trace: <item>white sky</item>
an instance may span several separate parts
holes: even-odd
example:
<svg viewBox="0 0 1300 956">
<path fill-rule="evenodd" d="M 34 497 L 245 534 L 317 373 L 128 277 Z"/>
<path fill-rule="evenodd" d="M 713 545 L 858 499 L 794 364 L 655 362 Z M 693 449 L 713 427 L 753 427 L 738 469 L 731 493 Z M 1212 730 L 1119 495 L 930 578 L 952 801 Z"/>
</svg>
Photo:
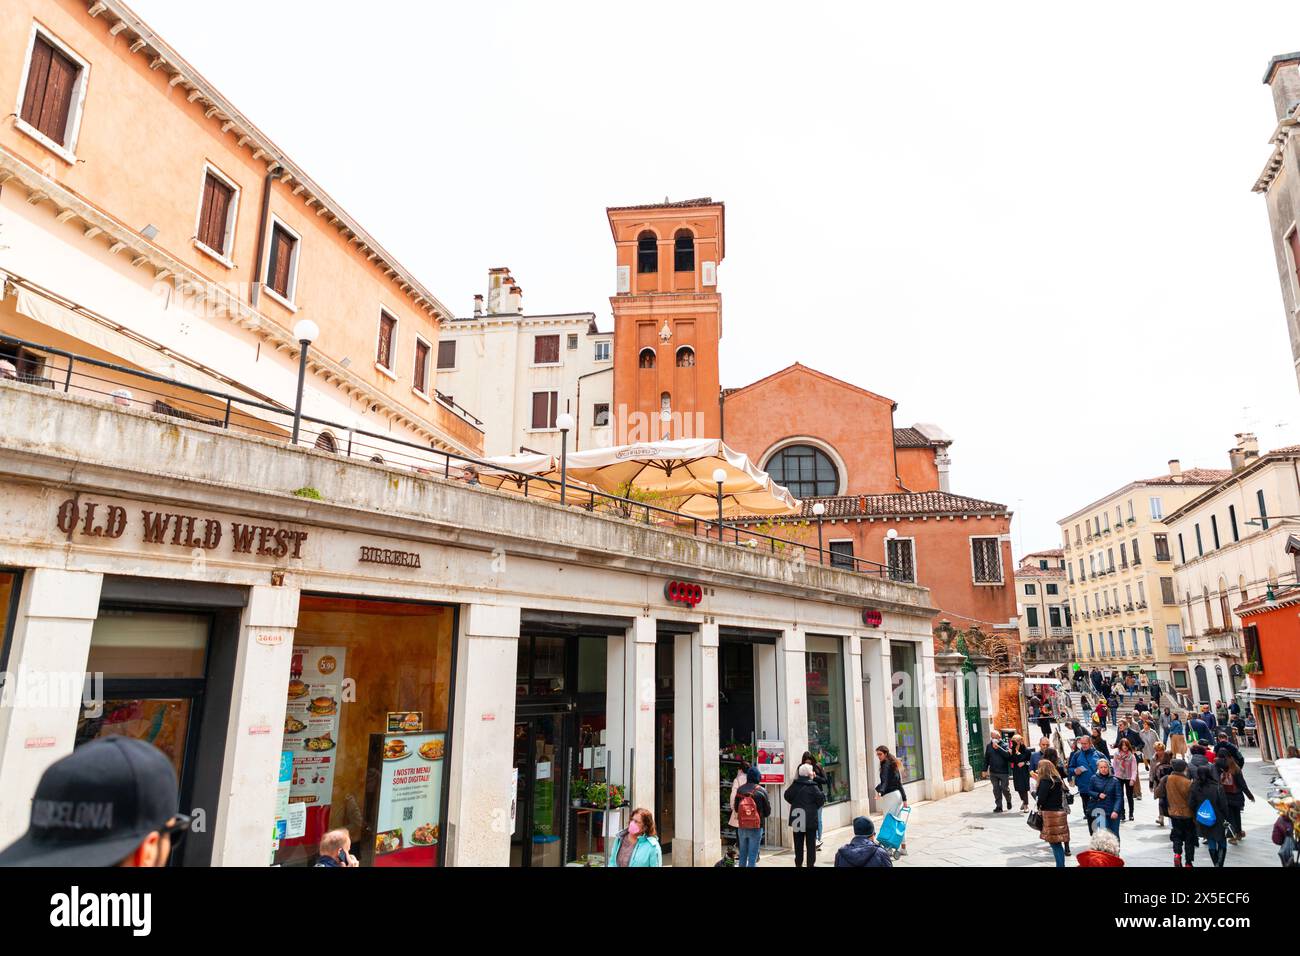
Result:
<svg viewBox="0 0 1300 956">
<path fill-rule="evenodd" d="M 1132 479 L 1162 474 L 1173 456 L 1185 466 L 1225 467 L 1235 431 L 1255 429 L 1264 448 L 1300 442 L 1300 410 L 1263 198 L 1249 191 L 1266 159 L 1275 117 L 1262 74 L 1271 55 L 1300 48 L 1300 8 L 1291 3 L 1077 5 L 1009 2 L 899 4 L 575 3 L 223 0 L 219 14 L 196 0 L 132 0 L 134 8 L 459 315 L 467 314 L 490 266 L 508 265 L 523 287 L 527 312 L 593 310 L 607 322 L 615 259 L 604 207 L 708 195 L 727 204 L 727 256 L 718 278 L 724 300 L 723 385 L 743 385 L 797 360 L 897 400 L 899 425 L 933 421 L 954 436 L 953 491 L 1009 504 L 1017 553 L 1060 544 L 1055 521 Z"/>
</svg>

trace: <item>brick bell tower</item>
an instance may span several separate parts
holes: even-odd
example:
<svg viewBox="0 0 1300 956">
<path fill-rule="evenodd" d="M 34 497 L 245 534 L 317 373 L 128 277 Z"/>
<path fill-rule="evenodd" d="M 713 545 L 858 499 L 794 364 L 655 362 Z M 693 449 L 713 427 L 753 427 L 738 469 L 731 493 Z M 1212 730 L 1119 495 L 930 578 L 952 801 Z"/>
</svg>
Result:
<svg viewBox="0 0 1300 956">
<path fill-rule="evenodd" d="M 719 437 L 719 344 L 721 336 L 721 299 L 717 289 L 717 269 L 724 256 L 724 203 L 702 199 L 606 209 L 617 253 L 617 292 L 610 298 L 615 321 L 612 425 L 616 444 L 684 437 Z"/>
</svg>

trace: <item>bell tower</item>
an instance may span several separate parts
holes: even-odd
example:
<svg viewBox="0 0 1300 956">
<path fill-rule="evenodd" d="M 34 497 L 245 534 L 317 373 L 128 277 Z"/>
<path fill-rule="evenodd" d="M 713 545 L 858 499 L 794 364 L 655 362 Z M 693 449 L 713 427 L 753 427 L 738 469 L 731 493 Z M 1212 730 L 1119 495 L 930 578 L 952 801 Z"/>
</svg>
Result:
<svg viewBox="0 0 1300 956">
<path fill-rule="evenodd" d="M 717 438 L 720 430 L 718 353 L 721 334 L 721 303 L 716 274 L 724 254 L 724 204 L 707 198 L 606 209 L 616 249 L 617 273 L 616 294 L 610 298 L 615 321 L 612 425 L 616 444 L 672 438 Z"/>
</svg>

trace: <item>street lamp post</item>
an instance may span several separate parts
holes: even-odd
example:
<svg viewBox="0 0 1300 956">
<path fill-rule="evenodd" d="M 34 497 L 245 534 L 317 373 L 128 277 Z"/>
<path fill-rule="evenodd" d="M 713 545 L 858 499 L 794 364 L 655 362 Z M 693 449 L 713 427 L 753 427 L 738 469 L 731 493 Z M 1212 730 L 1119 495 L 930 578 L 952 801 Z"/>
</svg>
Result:
<svg viewBox="0 0 1300 956">
<path fill-rule="evenodd" d="M 574 428 L 575 422 L 574 417 L 566 412 L 557 416 L 556 425 L 561 433 L 561 487 L 560 504 L 565 506 L 567 498 L 567 436 L 570 430 Z"/>
<path fill-rule="evenodd" d="M 823 528 L 822 523 L 826 508 L 824 502 L 819 501 L 814 504 L 812 509 L 817 521 L 819 563 L 824 564 Z"/>
<path fill-rule="evenodd" d="M 723 487 L 727 477 L 727 472 L 722 468 L 717 468 L 712 472 L 712 477 L 717 486 L 718 519 L 719 537 L 721 543 L 723 539 Z"/>
<path fill-rule="evenodd" d="M 293 329 L 293 334 L 300 344 L 300 356 L 296 397 L 291 443 L 296 445 L 299 437 L 307 360 L 310 344 L 319 337 L 320 331 L 318 325 L 310 319 L 304 319 L 296 323 Z"/>
</svg>

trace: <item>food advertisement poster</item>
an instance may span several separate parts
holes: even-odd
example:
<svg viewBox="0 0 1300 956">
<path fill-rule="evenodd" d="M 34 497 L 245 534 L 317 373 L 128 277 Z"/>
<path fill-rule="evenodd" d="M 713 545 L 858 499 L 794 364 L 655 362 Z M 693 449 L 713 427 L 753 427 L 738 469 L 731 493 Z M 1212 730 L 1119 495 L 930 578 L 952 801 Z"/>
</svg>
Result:
<svg viewBox="0 0 1300 956">
<path fill-rule="evenodd" d="M 339 740 L 339 710 L 341 706 L 346 648 L 335 646 L 295 646 L 293 651 L 282 750 L 292 752 L 292 769 L 289 790 L 289 805 L 305 805 L 305 822 L 295 836 L 293 823 L 286 824 L 285 842 L 317 842 L 328 828 Z"/>
<path fill-rule="evenodd" d="M 366 800 L 372 809 L 375 838 L 372 862 L 373 866 L 431 866 L 436 864 L 441 834 L 440 816 L 445 746 L 445 733 L 375 734 L 371 737 L 369 778 L 377 781 L 377 792 Z"/>
<path fill-rule="evenodd" d="M 758 740 L 756 761 L 763 783 L 779 783 L 784 781 L 785 775 L 785 749 L 783 741 L 773 740 Z"/>
<path fill-rule="evenodd" d="M 423 713 L 418 711 L 387 712 L 387 730 L 388 734 L 411 733 L 418 733 L 424 730 Z"/>
</svg>

